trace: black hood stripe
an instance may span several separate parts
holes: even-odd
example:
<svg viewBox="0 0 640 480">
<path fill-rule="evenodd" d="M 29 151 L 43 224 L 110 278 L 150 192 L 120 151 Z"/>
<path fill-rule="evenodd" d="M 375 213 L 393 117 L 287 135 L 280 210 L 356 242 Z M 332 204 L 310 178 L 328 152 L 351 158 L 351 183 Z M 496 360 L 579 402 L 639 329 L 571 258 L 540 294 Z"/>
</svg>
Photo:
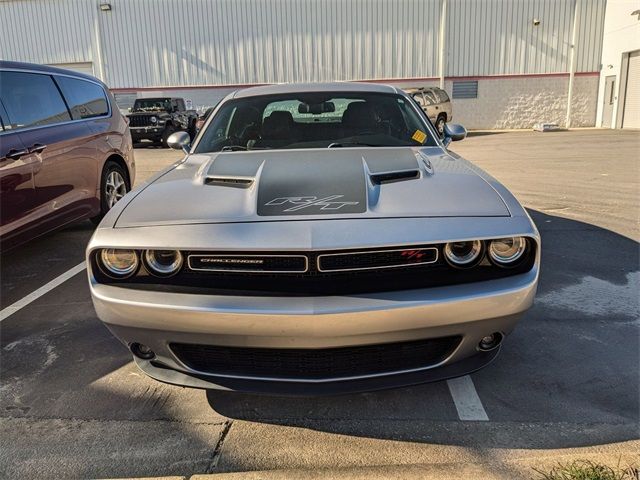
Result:
<svg viewBox="0 0 640 480">
<path fill-rule="evenodd" d="M 389 155 L 383 150 L 371 150 L 364 153 L 359 149 L 341 149 L 338 155 L 335 150 L 317 151 L 311 153 L 299 152 L 300 158 L 292 158 L 292 152 L 265 152 L 246 154 L 236 152 L 219 154 L 207 172 L 207 178 L 255 177 L 257 184 L 257 215 L 262 216 L 349 214 L 365 213 L 367 209 L 367 175 L 376 183 L 374 176 L 382 174 L 384 182 L 396 179 L 385 177 L 399 170 L 405 178 L 407 170 L 411 172 L 411 177 L 415 178 L 417 172 L 415 156 L 410 152 L 406 155 Z"/>
</svg>

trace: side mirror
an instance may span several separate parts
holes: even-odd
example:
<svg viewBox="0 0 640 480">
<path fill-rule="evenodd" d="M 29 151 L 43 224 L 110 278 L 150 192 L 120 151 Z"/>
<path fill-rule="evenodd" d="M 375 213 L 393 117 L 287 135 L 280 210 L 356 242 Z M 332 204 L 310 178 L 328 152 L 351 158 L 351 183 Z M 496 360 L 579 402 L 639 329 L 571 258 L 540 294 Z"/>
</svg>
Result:
<svg viewBox="0 0 640 480">
<path fill-rule="evenodd" d="M 177 150 L 181 150 L 188 155 L 191 145 L 190 144 L 190 137 L 188 133 L 183 131 L 172 133 L 167 140 L 167 143 L 170 148 Z"/>
<path fill-rule="evenodd" d="M 467 131 L 462 125 L 456 124 L 451 124 L 447 123 L 444 127 L 444 137 L 443 141 L 446 147 L 453 141 L 459 141 L 464 139 L 467 135 Z"/>
</svg>

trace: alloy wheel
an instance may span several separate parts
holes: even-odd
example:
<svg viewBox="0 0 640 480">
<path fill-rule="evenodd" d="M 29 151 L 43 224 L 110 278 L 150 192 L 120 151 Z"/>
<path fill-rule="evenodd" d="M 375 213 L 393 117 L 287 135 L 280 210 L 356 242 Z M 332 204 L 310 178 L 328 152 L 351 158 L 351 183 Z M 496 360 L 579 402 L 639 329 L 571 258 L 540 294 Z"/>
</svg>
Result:
<svg viewBox="0 0 640 480">
<path fill-rule="evenodd" d="M 109 209 L 111 209 L 127 192 L 127 186 L 125 180 L 120 172 L 115 170 L 110 172 L 107 178 L 105 191 L 106 197 L 106 202 Z"/>
</svg>

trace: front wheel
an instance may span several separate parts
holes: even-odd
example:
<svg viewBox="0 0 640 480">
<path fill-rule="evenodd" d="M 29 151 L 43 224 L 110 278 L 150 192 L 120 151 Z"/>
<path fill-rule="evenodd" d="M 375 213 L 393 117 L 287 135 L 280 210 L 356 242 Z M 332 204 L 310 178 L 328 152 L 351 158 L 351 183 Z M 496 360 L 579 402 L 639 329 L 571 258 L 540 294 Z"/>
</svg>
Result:
<svg viewBox="0 0 640 480">
<path fill-rule="evenodd" d="M 100 199 L 101 209 L 100 214 L 90 219 L 97 225 L 107 212 L 129 191 L 131 187 L 129 183 L 127 174 L 120 164 L 113 161 L 109 161 L 104 166 L 102 175 L 100 189 Z"/>
<path fill-rule="evenodd" d="M 446 121 L 446 117 L 443 115 L 439 115 L 435 123 L 435 127 L 440 137 L 444 137 L 444 129 Z"/>
<path fill-rule="evenodd" d="M 196 122 L 194 119 L 190 124 L 188 129 L 187 131 L 190 137 L 190 141 L 193 142 L 198 132 L 197 128 L 196 127 Z"/>
<path fill-rule="evenodd" d="M 175 128 L 172 126 L 167 126 L 164 131 L 162 137 L 162 146 L 166 148 L 169 148 L 168 142 L 168 138 L 175 132 Z"/>
</svg>

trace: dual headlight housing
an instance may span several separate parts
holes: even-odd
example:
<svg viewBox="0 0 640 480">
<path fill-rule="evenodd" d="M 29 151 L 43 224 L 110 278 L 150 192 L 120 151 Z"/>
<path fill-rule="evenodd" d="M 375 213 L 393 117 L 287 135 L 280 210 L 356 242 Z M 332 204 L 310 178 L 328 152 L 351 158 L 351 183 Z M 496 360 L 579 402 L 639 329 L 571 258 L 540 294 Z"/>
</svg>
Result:
<svg viewBox="0 0 640 480">
<path fill-rule="evenodd" d="M 479 240 L 464 241 L 458 242 L 450 242 L 445 245 L 443 251 L 446 261 L 452 266 L 458 268 L 470 268 L 480 263 L 486 255 L 491 263 L 497 266 L 505 268 L 511 268 L 517 266 L 524 258 L 529 249 L 529 241 L 524 237 L 517 236 L 483 241 Z"/>
<path fill-rule="evenodd" d="M 446 243 L 441 250 L 446 261 L 450 266 L 460 269 L 471 268 L 479 264 L 486 258 L 493 265 L 503 268 L 512 268 L 520 265 L 532 248 L 531 241 L 525 237 L 518 236 L 487 240 L 471 240 Z M 178 250 L 156 250 L 150 249 L 138 251 L 131 249 L 104 248 L 97 252 L 96 261 L 101 271 L 107 276 L 114 279 L 126 279 L 136 274 L 142 264 L 149 274 L 158 277 L 170 277 L 176 274 L 182 269 L 184 262 L 184 255 Z"/>
<path fill-rule="evenodd" d="M 182 268 L 183 262 L 183 256 L 181 252 L 177 250 L 145 250 L 139 253 L 131 249 L 111 249 L 107 248 L 100 251 L 97 257 L 98 264 L 103 273 L 109 277 L 116 279 L 122 279 L 129 278 L 137 272 L 141 263 L 143 263 L 147 271 L 151 274 L 160 277 L 166 277 L 174 275 Z"/>
</svg>

